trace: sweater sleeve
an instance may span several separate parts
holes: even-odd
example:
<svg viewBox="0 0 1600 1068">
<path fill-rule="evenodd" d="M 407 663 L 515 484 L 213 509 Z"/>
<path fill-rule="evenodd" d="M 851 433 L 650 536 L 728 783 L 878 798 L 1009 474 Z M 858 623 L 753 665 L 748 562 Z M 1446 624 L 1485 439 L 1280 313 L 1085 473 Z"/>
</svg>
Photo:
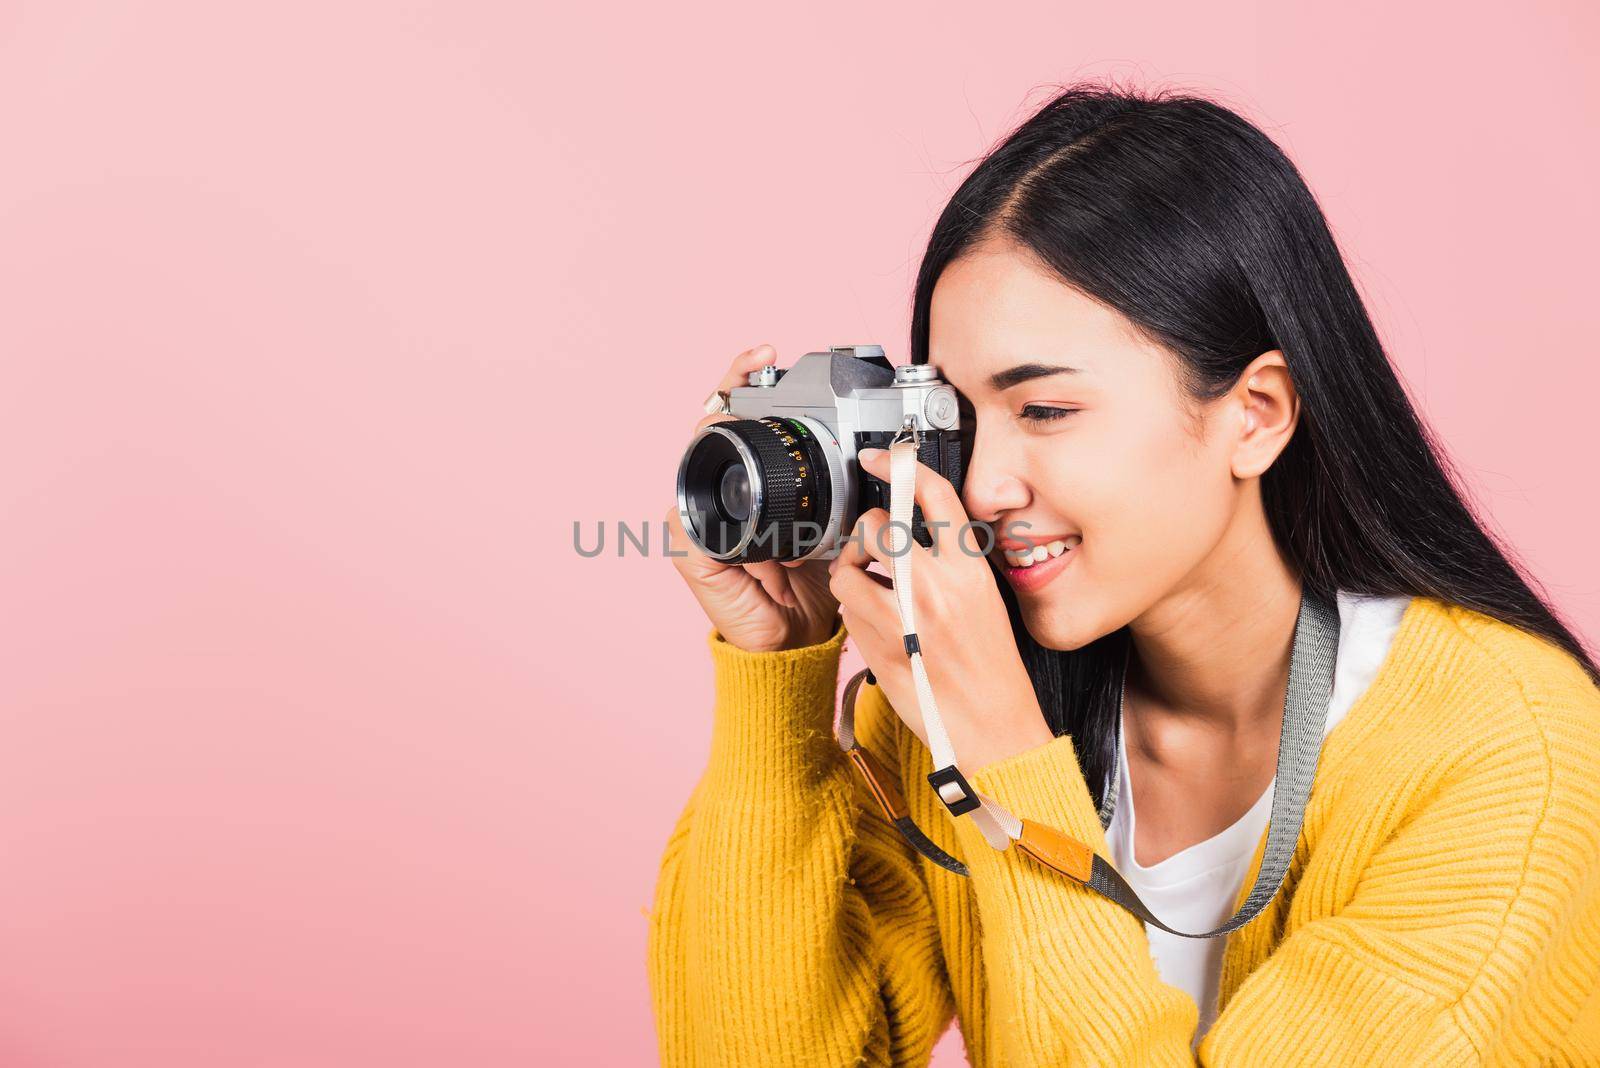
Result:
<svg viewBox="0 0 1600 1068">
<path fill-rule="evenodd" d="M 1525 708 L 1508 711 L 1495 735 L 1454 745 L 1375 852 L 1363 861 L 1345 855 L 1322 863 L 1362 863 L 1350 900 L 1295 929 L 1241 985 L 1200 1043 L 1191 1050 L 1198 1009 L 1186 993 L 1159 979 L 1142 921 L 1116 904 L 1011 849 L 990 848 L 971 820 L 957 820 L 957 838 L 969 866 L 983 928 L 982 948 L 994 1015 L 994 1037 L 1008 1063 L 1039 1065 L 1137 1065 L 1427 1064 L 1543 1061 L 1549 1050 L 1504 1047 L 1509 1035 L 1528 1034 L 1528 1014 L 1571 1021 L 1594 987 L 1576 947 L 1600 925 L 1595 736 L 1558 746 Z M 1109 854 L 1070 736 L 981 767 L 968 781 L 1021 817 L 1052 826 Z"/>
<path fill-rule="evenodd" d="M 716 692 L 709 762 L 676 823 L 661 861 L 649 932 L 648 969 L 663 1065 L 924 1065 L 955 1011 L 931 901 L 913 853 L 889 824 L 870 811 L 870 798 L 832 735 L 837 675 L 845 629 L 841 623 L 829 641 L 795 650 L 751 654 L 710 633 Z M 866 698 L 865 686 L 856 721 L 861 743 L 887 764 L 893 756 L 887 704 Z"/>
</svg>

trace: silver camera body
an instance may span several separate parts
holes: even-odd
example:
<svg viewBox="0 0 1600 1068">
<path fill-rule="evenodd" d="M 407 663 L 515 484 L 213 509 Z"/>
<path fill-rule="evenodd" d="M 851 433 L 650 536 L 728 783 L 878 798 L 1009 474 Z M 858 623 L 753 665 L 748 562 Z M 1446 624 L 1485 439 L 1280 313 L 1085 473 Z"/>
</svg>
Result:
<svg viewBox="0 0 1600 1068">
<path fill-rule="evenodd" d="M 700 550 L 718 560 L 740 563 L 774 560 L 827 559 L 836 556 L 860 514 L 873 507 L 888 507 L 888 484 L 860 469 L 856 453 L 865 447 L 886 447 L 903 429 L 917 432 L 920 460 L 947 477 L 959 491 L 964 470 L 957 393 L 930 364 L 892 366 L 878 345 L 853 345 L 805 354 L 790 368 L 765 367 L 748 375 L 748 385 L 729 391 L 731 419 L 703 426 L 689 443 L 676 475 L 678 510 L 684 529 Z M 913 513 L 911 536 L 925 546 L 932 544 L 918 508 Z"/>
</svg>

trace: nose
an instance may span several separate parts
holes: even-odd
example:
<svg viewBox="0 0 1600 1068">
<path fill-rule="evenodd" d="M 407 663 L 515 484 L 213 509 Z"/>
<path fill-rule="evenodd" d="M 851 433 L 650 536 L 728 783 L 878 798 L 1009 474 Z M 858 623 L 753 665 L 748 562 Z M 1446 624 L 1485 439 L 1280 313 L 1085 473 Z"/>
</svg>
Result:
<svg viewBox="0 0 1600 1068">
<path fill-rule="evenodd" d="M 974 441 L 971 453 L 967 460 L 961 497 L 969 518 L 996 525 L 1002 515 L 1025 507 L 1032 498 L 1026 483 L 1019 475 L 1019 467 L 1005 458 L 1002 453 L 991 445 L 984 444 L 979 433 Z"/>
</svg>

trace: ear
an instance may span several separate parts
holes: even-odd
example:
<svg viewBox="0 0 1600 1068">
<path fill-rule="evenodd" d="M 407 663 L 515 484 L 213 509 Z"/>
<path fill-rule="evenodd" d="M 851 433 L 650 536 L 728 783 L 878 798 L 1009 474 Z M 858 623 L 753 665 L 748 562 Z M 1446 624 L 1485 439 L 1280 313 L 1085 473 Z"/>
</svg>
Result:
<svg viewBox="0 0 1600 1068">
<path fill-rule="evenodd" d="M 1226 400 L 1237 430 L 1232 459 L 1232 474 L 1238 479 L 1258 477 L 1268 469 L 1287 445 L 1298 421 L 1299 401 L 1282 353 L 1275 349 L 1260 354 L 1245 368 Z"/>
</svg>

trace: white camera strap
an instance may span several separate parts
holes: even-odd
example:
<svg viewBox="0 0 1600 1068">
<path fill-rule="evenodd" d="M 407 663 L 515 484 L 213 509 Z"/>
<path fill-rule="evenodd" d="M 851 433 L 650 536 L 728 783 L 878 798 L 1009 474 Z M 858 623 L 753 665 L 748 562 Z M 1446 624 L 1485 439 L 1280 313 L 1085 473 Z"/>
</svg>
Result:
<svg viewBox="0 0 1600 1068">
<path fill-rule="evenodd" d="M 988 843 L 998 850 L 1005 850 L 1021 833 L 1021 822 L 992 799 L 971 788 L 956 766 L 957 757 L 942 720 L 926 669 L 915 624 L 915 611 L 911 577 L 912 555 L 910 547 L 919 437 L 914 431 L 909 440 L 903 431 L 891 444 L 891 501 L 889 525 L 894 589 L 926 734 L 939 782 L 934 783 L 938 795 L 955 816 L 969 810 Z"/>
<path fill-rule="evenodd" d="M 894 588 L 919 706 L 934 769 L 927 778 L 953 819 L 970 812 L 989 845 L 1003 851 L 1015 843 L 1033 858 L 1087 886 L 1164 931 L 1189 938 L 1216 937 L 1245 925 L 1277 894 L 1294 853 L 1319 758 L 1328 700 L 1331 694 L 1340 625 L 1336 607 L 1305 588 L 1294 632 L 1272 807 L 1263 859 L 1250 894 L 1233 916 L 1209 932 L 1176 931 L 1155 917 L 1111 864 L 1084 843 L 1048 826 L 1013 816 L 995 800 L 973 789 L 961 773 L 928 677 L 916 628 L 909 545 L 921 438 L 915 427 L 906 427 L 891 441 L 890 523 Z M 854 740 L 854 702 L 862 681 L 874 681 L 868 668 L 848 681 L 835 738 L 863 776 L 884 814 L 922 855 L 956 874 L 969 875 L 967 867 L 935 844 L 913 821 L 895 780 Z M 1115 774 L 1099 816 L 1103 826 L 1110 825 L 1117 786 Z"/>
</svg>

